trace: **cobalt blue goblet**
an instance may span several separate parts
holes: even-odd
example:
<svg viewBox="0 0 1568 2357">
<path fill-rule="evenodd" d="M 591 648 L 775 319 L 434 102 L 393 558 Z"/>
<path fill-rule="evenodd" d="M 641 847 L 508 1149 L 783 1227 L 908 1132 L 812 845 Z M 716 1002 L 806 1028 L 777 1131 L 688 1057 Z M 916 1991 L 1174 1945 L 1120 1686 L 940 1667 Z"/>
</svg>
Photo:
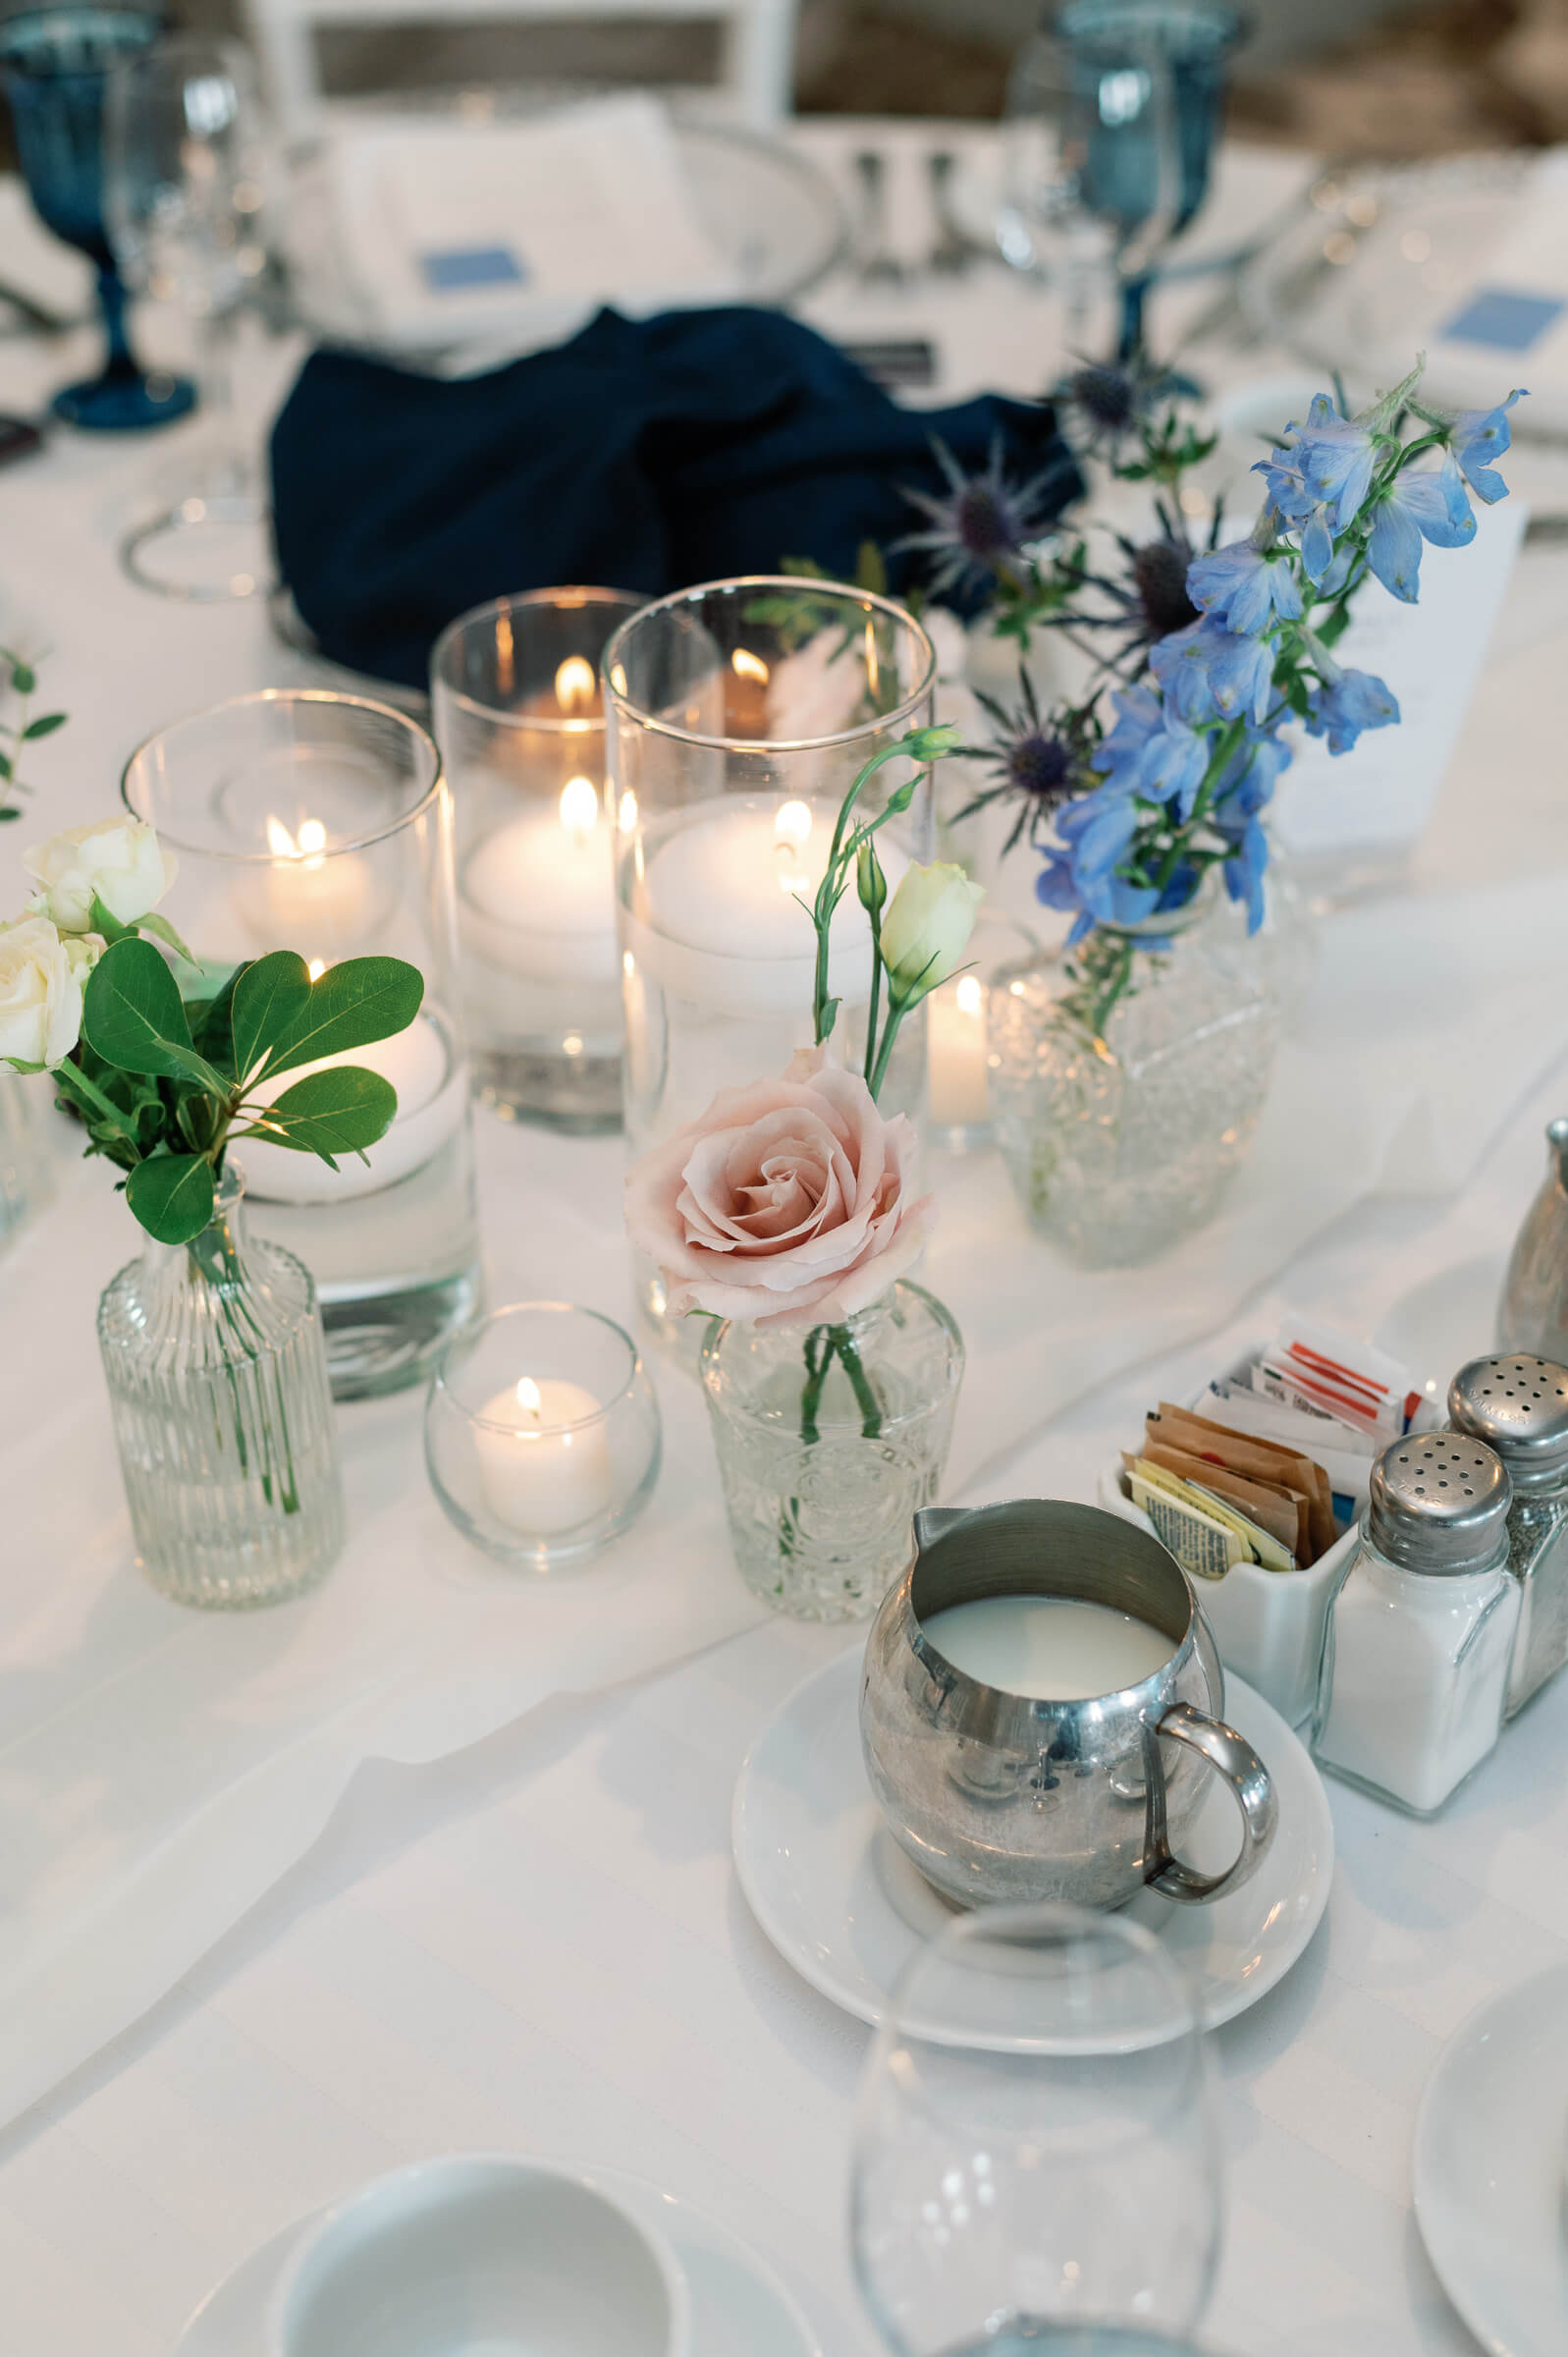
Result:
<svg viewBox="0 0 1568 2357">
<path fill-rule="evenodd" d="M 134 358 L 126 330 L 127 292 L 117 270 L 103 221 L 102 128 L 106 81 L 115 61 L 147 48 L 158 38 L 161 24 L 155 16 L 107 8 L 67 6 L 27 12 L 0 24 L 0 77 L 12 109 L 19 153 L 34 209 L 47 228 L 94 262 L 108 347 L 106 365 L 97 377 L 62 388 L 53 398 L 52 409 L 65 421 L 92 430 L 129 430 L 163 424 L 188 412 L 196 397 L 191 383 L 167 373 L 145 374 Z"/>
<path fill-rule="evenodd" d="M 1228 56 L 1251 29 L 1251 20 L 1219 0 L 1068 0 L 1057 16 L 1057 35 L 1066 44 L 1088 137 L 1082 188 L 1089 209 L 1114 226 L 1122 258 L 1119 358 L 1130 359 L 1142 349 L 1144 307 L 1158 252 L 1195 217 L 1207 196 L 1212 156 L 1221 116 Z"/>
</svg>

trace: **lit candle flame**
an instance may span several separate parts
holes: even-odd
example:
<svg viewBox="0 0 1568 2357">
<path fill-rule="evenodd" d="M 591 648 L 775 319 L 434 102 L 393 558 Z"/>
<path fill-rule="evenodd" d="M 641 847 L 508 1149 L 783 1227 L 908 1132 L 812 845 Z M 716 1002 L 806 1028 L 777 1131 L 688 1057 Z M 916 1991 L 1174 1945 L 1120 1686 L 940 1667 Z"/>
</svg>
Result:
<svg viewBox="0 0 1568 2357">
<path fill-rule="evenodd" d="M 812 830 L 813 816 L 810 806 L 802 800 L 788 800 L 778 809 L 775 820 L 775 855 L 782 892 L 792 896 L 812 889 L 812 878 L 801 871 L 802 863 L 800 855 Z"/>
<path fill-rule="evenodd" d="M 765 685 L 770 680 L 770 668 L 764 660 L 749 650 L 738 646 L 733 651 L 731 657 L 731 667 L 736 676 Z"/>
<path fill-rule="evenodd" d="M 964 1014 L 972 1016 L 980 1014 L 983 1004 L 983 984 L 977 975 L 962 975 L 955 985 L 955 997 L 958 1008 Z"/>
<path fill-rule="evenodd" d="M 301 820 L 297 838 L 276 816 L 268 815 L 265 824 L 269 849 L 276 859 L 301 862 L 311 868 L 319 867 L 325 859 L 326 831 L 322 822 L 309 818 Z"/>
<path fill-rule="evenodd" d="M 573 655 L 564 660 L 555 674 L 555 694 L 562 713 L 570 714 L 590 707 L 594 695 L 596 682 L 593 666 L 580 656 Z"/>
<path fill-rule="evenodd" d="M 618 694 L 623 697 L 627 694 L 627 679 L 623 666 L 618 663 L 612 667 L 609 675 L 611 685 Z"/>
<path fill-rule="evenodd" d="M 325 970 L 325 960 L 318 958 L 308 959 L 307 968 L 309 979 L 313 984 Z"/>
<path fill-rule="evenodd" d="M 580 775 L 569 779 L 561 794 L 559 807 L 561 824 L 578 844 L 585 842 L 596 826 L 599 813 L 599 793 L 589 779 Z"/>
<path fill-rule="evenodd" d="M 531 1378 L 521 1378 L 515 1386 L 517 1403 L 520 1411 L 532 1417 L 536 1423 L 540 1421 L 542 1413 L 541 1396 L 537 1385 Z"/>
<path fill-rule="evenodd" d="M 634 792 L 627 788 L 621 797 L 619 808 L 619 825 L 622 833 L 631 833 L 636 826 L 638 817 L 638 807 Z"/>
</svg>

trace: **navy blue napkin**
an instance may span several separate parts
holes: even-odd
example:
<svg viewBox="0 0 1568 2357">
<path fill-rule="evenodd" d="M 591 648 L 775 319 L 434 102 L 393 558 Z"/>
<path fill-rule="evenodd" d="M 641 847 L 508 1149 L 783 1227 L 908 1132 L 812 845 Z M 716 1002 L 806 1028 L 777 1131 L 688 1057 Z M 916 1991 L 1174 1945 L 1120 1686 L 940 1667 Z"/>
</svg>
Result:
<svg viewBox="0 0 1568 2357">
<path fill-rule="evenodd" d="M 409 685 L 424 685 L 431 642 L 456 615 L 495 595 L 565 582 L 600 583 L 656 594 L 710 579 L 778 569 L 784 557 L 811 557 L 833 576 L 852 576 L 862 540 L 887 545 L 922 523 L 901 488 L 944 489 L 931 438 L 939 435 L 965 469 L 982 469 L 999 438 L 1011 472 L 1031 476 L 1059 461 L 1062 500 L 1079 487 L 1050 407 L 985 397 L 946 411 L 903 411 L 833 345 L 782 312 L 720 307 L 630 321 L 605 309 L 570 342 L 469 380 L 438 380 L 338 351 L 309 356 L 275 426 L 272 443 L 273 510 L 282 575 L 323 652 L 350 667 Z M 920 577 L 917 558 L 892 558 L 894 588 Z"/>
</svg>

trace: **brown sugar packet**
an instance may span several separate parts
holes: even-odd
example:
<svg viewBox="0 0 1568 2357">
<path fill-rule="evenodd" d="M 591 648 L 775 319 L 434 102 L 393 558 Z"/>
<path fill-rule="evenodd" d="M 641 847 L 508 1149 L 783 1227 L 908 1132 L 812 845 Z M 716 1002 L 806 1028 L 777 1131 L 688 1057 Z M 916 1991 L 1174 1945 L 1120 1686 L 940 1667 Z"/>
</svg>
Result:
<svg viewBox="0 0 1568 2357">
<path fill-rule="evenodd" d="M 1230 1500 L 1288 1551 L 1300 1562 L 1299 1547 L 1308 1537 L 1307 1503 L 1305 1495 L 1287 1493 L 1281 1485 L 1246 1479 L 1185 1450 L 1158 1441 L 1149 1441 L 1142 1452 L 1146 1458 L 1189 1482 L 1200 1484 Z"/>
<path fill-rule="evenodd" d="M 1204 1456 L 1215 1453 L 1231 1471 L 1272 1479 L 1306 1494 L 1310 1502 L 1311 1555 L 1307 1560 L 1315 1561 L 1334 1544 L 1338 1535 L 1333 1517 L 1331 1481 L 1325 1471 L 1307 1455 L 1274 1442 L 1235 1432 L 1230 1428 L 1162 1400 L 1157 1416 L 1146 1419 L 1149 1435 L 1165 1438 L 1172 1446 L 1185 1447 Z"/>
</svg>

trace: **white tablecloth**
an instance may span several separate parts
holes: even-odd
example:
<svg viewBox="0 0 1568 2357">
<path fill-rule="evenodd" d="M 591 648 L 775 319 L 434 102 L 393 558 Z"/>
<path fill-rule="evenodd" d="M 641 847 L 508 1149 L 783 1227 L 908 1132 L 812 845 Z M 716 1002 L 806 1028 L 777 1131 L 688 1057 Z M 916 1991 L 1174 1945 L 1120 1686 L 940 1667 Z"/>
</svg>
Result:
<svg viewBox="0 0 1568 2357">
<path fill-rule="evenodd" d="M 461 1554 L 422 1487 L 412 1399 L 344 1418 L 355 1535 L 345 1566 L 316 1601 L 269 1621 L 192 1622 L 134 1585 L 92 1357 L 90 1300 L 128 1245 L 100 1165 L 0 1269 L 0 1480 L 7 1507 L 0 1694 L 16 1701 L 0 1744 L 0 1945 L 34 1904 L 0 2032 L 0 2110 L 41 2095 L 106 2037 L 125 2034 L 0 2138 L 0 2264 L 9 2349 L 161 2351 L 207 2281 L 284 2219 L 390 2160 L 448 2145 L 496 2142 L 617 2162 L 708 2205 L 780 2261 L 834 2348 L 864 2345 L 843 2272 L 840 2200 L 849 2095 L 864 2037 L 792 1978 L 752 1926 L 728 1868 L 729 1788 L 750 1733 L 799 1672 L 849 1638 L 769 1625 L 622 1694 L 537 1701 L 545 1686 L 601 1685 L 739 1628 L 752 1615 L 726 1562 L 695 1400 L 665 1380 L 675 1473 L 636 1537 L 569 1591 L 507 1587 Z M 1434 1372 L 1481 1344 L 1498 1260 L 1533 1185 L 1565 1034 L 1562 907 L 1568 821 L 1554 763 L 1568 565 L 1538 552 L 1524 560 L 1408 900 L 1343 917 L 1231 1219 L 1168 1263 L 1093 1294 L 1027 1241 L 994 1167 L 958 1167 L 930 1280 L 961 1312 L 974 1359 L 955 1474 L 974 1495 L 1084 1495 L 1150 1397 L 1195 1382 L 1286 1302 L 1430 1349 Z M 1435 2046 L 1476 1998 L 1564 1951 L 1562 1746 L 1568 1691 L 1538 1705 L 1441 1827 L 1419 1830 L 1335 1789 L 1341 1862 L 1327 1923 L 1287 1984 L 1219 2038 L 1234 2193 L 1215 2337 L 1236 2348 L 1391 2357 L 1470 2346 L 1433 2283 L 1408 2215 L 1409 2118 Z M 43 828 L 83 820 L 111 801 L 125 751 L 178 710 L 295 672 L 252 608 L 182 611 L 132 591 L 113 573 L 112 541 L 181 444 L 118 447 L 60 438 L 44 461 L 0 475 L 0 632 L 51 641 L 50 689 L 74 717 L 37 762 Z M 622 1299 L 613 1147 L 571 1149 L 484 1123 L 480 1166 L 498 1298 L 564 1255 L 581 1298 Z M 1033 299 L 991 271 L 951 292 L 915 288 L 889 317 L 941 331 L 945 392 L 1040 383 Z M 0 346 L 0 404 L 21 407 L 68 369 L 68 353 Z M 872 333 L 859 293 L 828 287 L 812 307 L 829 328 Z M 1017 1442 L 1102 1379 L 1112 1378 L 1030 1447 Z M 293 1739 L 254 1746 L 256 1697 Z M 0 903 L 14 897 L 16 828 L 0 846 Z M 841 157 L 864 132 L 812 133 Z"/>
</svg>

